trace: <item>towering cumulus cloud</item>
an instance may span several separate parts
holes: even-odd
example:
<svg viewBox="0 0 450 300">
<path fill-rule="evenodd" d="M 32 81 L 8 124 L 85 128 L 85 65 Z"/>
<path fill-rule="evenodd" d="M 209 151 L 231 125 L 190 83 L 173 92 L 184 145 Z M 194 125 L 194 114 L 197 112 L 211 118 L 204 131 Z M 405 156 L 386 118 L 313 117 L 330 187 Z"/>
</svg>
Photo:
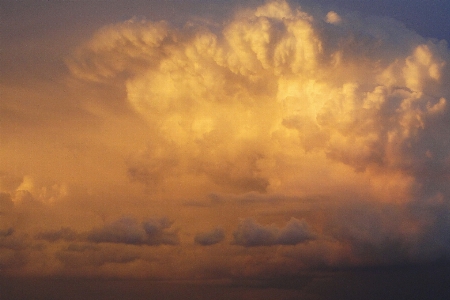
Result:
<svg viewBox="0 0 450 300">
<path fill-rule="evenodd" d="M 323 232 L 358 249 L 360 243 L 367 242 L 371 248 L 388 247 L 386 239 L 406 244 L 406 255 L 415 258 L 424 255 L 447 255 L 450 247 L 449 221 L 449 150 L 448 69 L 449 53 L 446 43 L 424 40 L 392 20 L 346 18 L 332 11 L 323 16 L 309 14 L 283 1 L 274 1 L 253 10 L 241 12 L 218 32 L 191 24 L 180 30 L 173 29 L 168 24 L 134 20 L 104 28 L 87 44 L 80 49 L 70 66 L 74 74 L 86 79 L 101 81 L 121 78 L 126 88 L 128 103 L 147 120 L 151 142 L 148 148 L 129 162 L 128 173 L 132 179 L 149 184 L 169 184 L 173 179 L 187 177 L 194 186 L 213 185 L 223 193 L 238 193 L 254 191 L 262 193 L 282 193 L 299 196 L 325 193 L 337 201 L 339 214 L 315 225 Z M 266 229 L 249 221 L 240 225 L 235 233 L 237 244 L 253 244 L 246 236 L 247 228 L 270 235 L 269 244 L 276 244 L 279 238 L 273 229 Z M 355 204 L 369 219 L 341 217 L 354 209 Z M 379 212 L 386 209 L 392 212 L 390 216 Z"/>
<path fill-rule="evenodd" d="M 107 253 L 111 260 L 87 261 L 89 265 L 102 265 L 99 274 L 108 274 L 111 270 L 162 277 L 191 276 L 189 272 L 198 272 L 197 276 L 255 276 L 275 274 L 294 274 L 300 270 L 320 266 L 378 265 L 448 259 L 450 254 L 450 76 L 449 72 L 450 52 L 445 41 L 426 40 L 394 20 L 340 14 L 334 11 L 311 13 L 282 0 L 269 2 L 259 7 L 239 11 L 223 24 L 193 21 L 178 29 L 169 23 L 134 19 L 101 28 L 66 61 L 72 75 L 90 87 L 109 85 L 123 92 L 123 107 L 131 108 L 131 116 L 144 122 L 145 129 L 142 137 L 147 146 L 129 151 L 122 141 L 110 142 L 126 163 L 112 163 L 127 180 L 119 187 L 131 192 L 123 192 L 122 212 L 103 217 L 95 189 L 84 201 L 93 208 L 86 218 L 93 222 L 75 228 L 71 224 L 42 230 L 35 237 L 50 248 L 59 260 L 54 267 L 56 271 L 69 267 L 85 253 Z M 25 211 L 26 201 L 37 188 L 24 179 L 20 189 L 0 191 L 1 216 L 11 216 L 0 226 L 0 246 L 10 250 L 21 237 L 15 230 L 14 211 Z M 42 199 L 64 197 L 76 208 L 71 190 L 57 186 Z M 0 265 L 18 265 L 19 258 L 4 257 Z M 127 264 L 129 269 L 108 268 L 108 263 Z M 100 107 L 112 106 L 108 99 L 95 99 Z M 130 133 L 111 126 L 122 137 Z M 164 218 L 152 218 L 153 214 L 167 216 L 176 226 Z M 200 252 L 205 261 L 194 259 Z M 119 180 L 101 184 L 114 186 Z M 57 205 L 48 199 L 43 205 Z M 121 250 L 129 254 L 120 259 Z"/>
</svg>

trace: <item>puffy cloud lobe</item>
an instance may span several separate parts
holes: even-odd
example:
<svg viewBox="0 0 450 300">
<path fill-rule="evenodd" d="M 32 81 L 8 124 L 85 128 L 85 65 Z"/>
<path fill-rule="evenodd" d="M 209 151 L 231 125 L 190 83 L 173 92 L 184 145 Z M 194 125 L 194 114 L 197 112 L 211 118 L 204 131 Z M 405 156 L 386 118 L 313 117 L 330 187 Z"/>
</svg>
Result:
<svg viewBox="0 0 450 300">
<path fill-rule="evenodd" d="M 87 240 L 96 243 L 117 243 L 139 245 L 175 245 L 179 243 L 179 240 L 176 232 L 167 230 L 171 227 L 172 223 L 165 218 L 159 219 L 150 219 L 141 223 L 137 222 L 134 218 L 128 217 L 124 217 L 114 222 L 105 225 L 104 227 L 91 230 L 87 235 Z"/>
<path fill-rule="evenodd" d="M 274 225 L 269 225 L 265 226 L 257 223 L 251 219 L 242 220 L 233 234 L 235 244 L 247 247 L 280 245 L 294 245 L 315 239 L 315 235 L 310 231 L 309 227 L 305 221 L 292 218 L 291 219 L 286 225 L 286 226 L 280 229 Z"/>
<path fill-rule="evenodd" d="M 152 245 L 166 244 L 171 245 L 175 245 L 179 243 L 179 241 L 177 233 L 172 231 L 167 231 L 173 224 L 166 218 L 161 219 L 150 219 L 146 221 L 142 224 L 146 234 L 148 240 L 147 244 Z"/>
<path fill-rule="evenodd" d="M 43 184 L 39 185 L 35 182 L 34 178 L 28 175 L 23 176 L 22 178 L 5 174 L 0 177 L 0 213 L 2 210 L 3 206 L 11 208 L 11 206 L 17 206 L 31 204 L 39 205 L 44 203 L 49 204 L 60 200 L 67 196 L 68 192 L 68 188 L 66 184 L 59 184 L 55 183 L 48 185 Z M 8 201 L 9 198 L 12 202 Z"/>
<path fill-rule="evenodd" d="M 93 229 L 88 235 L 87 239 L 94 242 L 100 243 L 105 242 L 114 243 L 137 244 L 142 244 L 145 237 L 145 232 L 139 223 L 134 219 L 125 217 L 109 224 L 107 224 L 101 228 Z"/>
<path fill-rule="evenodd" d="M 155 23 L 149 22 L 140 22 L 136 20 L 131 20 L 124 23 L 106 27 L 99 31 L 87 46 L 79 50 L 76 56 L 68 60 L 68 65 L 73 73 L 88 80 L 101 81 L 114 77 L 121 73 L 126 73 L 133 69 L 150 66 L 152 61 L 157 61 L 165 54 L 159 48 L 171 43 L 171 37 L 167 24 L 164 22 Z"/>
<path fill-rule="evenodd" d="M 341 22 L 342 20 L 340 16 L 335 12 L 333 11 L 331 11 L 327 13 L 326 18 L 326 22 L 333 24 L 337 24 Z"/>
<path fill-rule="evenodd" d="M 200 245 L 205 246 L 213 245 L 219 243 L 224 240 L 225 236 L 225 231 L 221 228 L 219 227 L 212 230 L 213 231 L 197 233 L 194 239 L 195 243 Z"/>
</svg>

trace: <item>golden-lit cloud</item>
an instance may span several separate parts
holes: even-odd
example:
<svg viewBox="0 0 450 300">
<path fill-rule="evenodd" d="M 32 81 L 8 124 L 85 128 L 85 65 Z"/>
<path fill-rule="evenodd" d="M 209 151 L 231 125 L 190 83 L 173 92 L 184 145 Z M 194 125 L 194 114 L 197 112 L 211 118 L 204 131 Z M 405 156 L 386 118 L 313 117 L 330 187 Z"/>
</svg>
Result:
<svg viewBox="0 0 450 300">
<path fill-rule="evenodd" d="M 45 272 L 81 275 L 147 276 L 159 278 L 224 277 L 294 274 L 305 268 L 418 261 L 448 257 L 450 252 L 449 189 L 450 162 L 449 71 L 450 54 L 446 43 L 425 39 L 391 20 L 345 16 L 331 10 L 323 15 L 310 13 L 281 0 L 268 2 L 260 7 L 240 11 L 218 28 L 190 22 L 178 29 L 166 21 L 157 22 L 134 19 L 101 28 L 65 60 L 71 74 L 66 83 L 69 88 L 85 88 L 74 100 L 83 112 L 98 123 L 88 130 L 71 127 L 60 143 L 48 142 L 54 152 L 42 154 L 48 164 L 38 162 L 27 172 L 14 172 L 12 167 L 0 175 L 0 267 L 19 273 L 38 273 L 42 263 L 49 265 Z M 36 262 L 31 258 L 47 253 L 46 262 Z M 195 261 L 200 254 L 204 261 Z"/>
</svg>

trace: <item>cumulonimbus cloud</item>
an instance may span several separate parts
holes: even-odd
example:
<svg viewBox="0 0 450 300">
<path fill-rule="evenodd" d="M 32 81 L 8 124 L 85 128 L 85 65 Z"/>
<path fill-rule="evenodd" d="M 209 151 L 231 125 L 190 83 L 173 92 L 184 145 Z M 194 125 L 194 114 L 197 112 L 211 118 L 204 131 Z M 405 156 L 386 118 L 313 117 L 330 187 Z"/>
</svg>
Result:
<svg viewBox="0 0 450 300">
<path fill-rule="evenodd" d="M 445 146 L 440 138 L 446 135 L 446 126 L 435 126 L 446 123 L 448 90 L 446 86 L 448 53 L 445 44 L 422 40 L 408 32 L 416 40 L 404 48 L 390 42 L 397 32 L 390 32 L 381 24 L 362 24 L 355 28 L 345 22 L 328 22 L 291 7 L 284 1 L 273 1 L 247 15 L 235 18 L 218 35 L 207 30 L 180 32 L 166 24 L 132 20 L 102 29 L 75 57 L 69 64 L 74 74 L 87 79 L 106 80 L 112 77 L 123 77 L 129 103 L 147 119 L 151 128 L 153 144 L 129 171 L 131 178 L 145 182 L 157 180 L 178 172 L 193 172 L 205 174 L 216 183 L 243 191 L 265 191 L 273 183 L 277 156 L 296 146 L 308 151 L 323 151 L 330 158 L 351 166 L 360 171 L 380 167 L 387 171 L 396 170 L 415 176 L 430 164 L 445 164 Z M 435 144 L 429 141 L 430 135 L 435 136 Z M 281 149 L 273 145 L 290 148 Z"/>
<path fill-rule="evenodd" d="M 351 230 L 352 226 L 366 226 L 365 220 L 355 220 L 347 226 L 336 226 L 342 231 L 337 233 L 321 223 L 325 233 L 362 250 L 364 238 L 372 250 L 385 241 L 385 233 L 391 230 L 398 236 L 415 236 L 413 245 L 406 243 L 410 256 L 431 252 L 440 254 L 449 252 L 449 197 L 450 155 L 449 70 L 450 54 L 444 41 L 426 40 L 392 20 L 371 18 L 363 19 L 331 12 L 325 15 L 312 15 L 283 1 L 272 1 L 260 7 L 238 14 L 219 30 L 210 30 L 204 27 L 173 28 L 167 23 L 132 20 L 103 28 L 68 61 L 69 69 L 80 78 L 96 82 L 118 80 L 126 89 L 126 101 L 149 124 L 149 146 L 128 160 L 128 174 L 131 179 L 150 185 L 165 185 L 187 177 L 192 186 L 207 187 L 220 193 L 272 192 L 291 196 L 325 192 L 327 186 L 339 201 L 364 201 L 382 204 L 364 206 L 367 211 L 393 206 L 403 212 L 391 218 L 400 218 L 396 225 L 382 232 L 368 226 L 366 230 Z M 234 235 L 236 245 L 251 246 L 301 243 L 311 238 L 304 222 L 292 219 L 286 228 L 267 227 L 248 220 L 240 223 Z M 112 240 L 145 244 L 146 234 L 140 226 L 131 225 L 136 230 L 119 235 L 112 232 L 114 226 L 123 226 L 119 223 L 96 232 L 90 239 L 100 241 Z M 346 220 L 336 218 L 341 225 Z"/>
</svg>

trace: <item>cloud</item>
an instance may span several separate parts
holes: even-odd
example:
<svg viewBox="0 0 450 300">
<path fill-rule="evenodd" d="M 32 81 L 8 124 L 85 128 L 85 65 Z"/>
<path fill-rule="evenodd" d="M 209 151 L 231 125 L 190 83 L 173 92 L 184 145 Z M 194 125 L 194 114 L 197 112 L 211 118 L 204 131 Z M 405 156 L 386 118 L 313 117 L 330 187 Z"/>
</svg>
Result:
<svg viewBox="0 0 450 300">
<path fill-rule="evenodd" d="M 25 250 L 32 247 L 33 245 L 30 241 L 29 237 L 26 234 L 17 232 L 18 231 L 14 228 L 8 228 L 7 230 L 3 230 L 2 234 L 0 237 L 0 249 L 8 249 L 21 252 L 19 251 Z"/>
<path fill-rule="evenodd" d="M 168 231 L 172 224 L 171 222 L 164 218 L 160 219 L 150 219 L 140 223 L 136 219 L 129 217 L 123 217 L 115 221 L 108 224 L 101 228 L 96 228 L 87 233 L 87 240 L 96 243 L 117 243 L 137 245 L 175 245 L 179 243 L 177 233 L 173 231 Z"/>
<path fill-rule="evenodd" d="M 333 24 L 339 24 L 342 20 L 340 16 L 335 12 L 333 11 L 331 11 L 327 13 L 326 18 L 326 22 Z"/>
<path fill-rule="evenodd" d="M 71 244 L 66 248 L 61 250 L 56 253 L 57 259 L 62 262 L 68 267 L 83 270 L 83 268 L 94 266 L 97 267 L 112 263 L 117 264 L 126 264 L 134 261 L 140 258 L 140 255 L 136 252 L 121 248 L 91 246 L 91 244 Z"/>
<path fill-rule="evenodd" d="M 90 80 L 99 81 L 114 77 L 123 72 L 126 74 L 131 69 L 135 69 L 146 68 L 152 65 L 152 61 L 158 61 L 165 52 L 158 49 L 162 47 L 169 47 L 173 42 L 167 23 L 163 22 L 142 22 L 133 19 L 127 22 L 114 25 L 108 26 L 99 31 L 88 45 L 78 51 L 76 55 L 68 61 L 71 71 L 78 76 Z M 119 51 L 110 51 L 113 49 Z"/>
<path fill-rule="evenodd" d="M 128 176 L 134 181 L 141 182 L 155 190 L 173 191 L 181 182 L 190 196 L 202 196 L 202 192 L 239 195 L 253 192 L 304 198 L 324 194 L 342 203 L 346 208 L 338 211 L 344 216 L 352 209 L 344 203 L 392 203 L 401 213 L 387 217 L 387 224 L 408 228 L 412 224 L 428 224 L 416 232 L 418 245 L 428 244 L 426 234 L 443 233 L 449 223 L 429 202 L 442 201 L 439 207 L 446 211 L 450 192 L 447 181 L 450 172 L 448 88 L 450 55 L 446 43 L 424 39 L 393 20 L 373 17 L 363 19 L 351 14 L 340 15 L 334 11 L 311 14 L 285 1 L 271 1 L 257 8 L 241 11 L 220 28 L 211 29 L 192 25 L 177 29 L 164 22 L 157 23 L 135 19 L 103 28 L 89 41 L 80 47 L 68 64 L 74 75 L 89 81 L 119 81 L 126 89 L 126 102 L 147 122 L 149 143 L 127 162 Z M 292 220 L 282 229 L 260 225 L 249 219 L 240 223 L 234 235 L 236 244 L 247 246 L 301 243 L 313 237 L 304 221 Z M 362 205 L 361 209 L 370 221 L 351 219 L 347 227 L 346 218 L 338 218 L 341 232 L 328 234 L 361 250 L 365 244 L 374 249 L 385 243 L 390 227 L 381 232 L 357 228 L 380 223 L 377 205 Z M 144 243 L 142 228 L 131 223 L 123 235 L 101 232 L 105 240 L 122 240 L 129 243 Z M 432 248 L 448 249 L 443 239 L 442 243 L 434 243 Z M 402 245 L 402 233 L 392 238 Z"/>
<path fill-rule="evenodd" d="M 4 214 L 11 211 L 13 209 L 14 205 L 13 201 L 12 201 L 10 193 L 0 192 L 0 214 Z"/>
<path fill-rule="evenodd" d="M 75 231 L 70 228 L 66 227 L 62 227 L 61 229 L 54 231 L 49 231 L 41 232 L 36 235 L 36 239 L 46 240 L 50 242 L 54 242 L 60 240 L 71 241 L 75 240 L 78 236 L 78 235 Z"/>
<path fill-rule="evenodd" d="M 17 169 L 21 176 L 0 173 L 0 247 L 4 250 L 3 263 L 13 265 L 12 251 L 25 251 L 39 244 L 44 247 L 49 261 L 55 258 L 48 253 L 57 253 L 56 270 L 62 261 L 65 267 L 76 268 L 77 262 L 112 273 L 109 263 L 127 265 L 129 275 L 147 251 L 159 259 L 161 264 L 176 259 L 184 276 L 195 268 L 195 257 L 207 251 L 211 273 L 248 276 L 292 274 L 305 267 L 387 263 L 448 258 L 450 252 L 449 187 L 450 154 L 449 69 L 450 55 L 446 43 L 425 39 L 393 20 L 373 17 L 362 18 L 333 11 L 312 13 L 285 1 L 271 1 L 256 8 L 238 11 L 235 16 L 220 24 L 191 22 L 177 29 L 168 23 L 133 19 L 101 28 L 65 61 L 73 77 L 67 78 L 67 100 L 95 115 L 96 125 L 86 131 L 80 129 L 78 120 L 49 128 L 28 126 L 30 141 L 17 142 L 11 133 L 6 134 L 11 144 L 2 150 L 2 157 L 9 157 L 16 144 L 31 157 L 16 154 L 4 168 Z M 145 211 L 153 211 L 180 223 L 183 229 L 181 236 L 168 219 L 144 219 Z M 170 271 L 166 266 L 161 272 L 149 258 L 147 274 Z M 59 140 L 55 127 L 71 130 Z M 224 243 L 225 233 L 234 231 L 232 243 Z M 9 116 L 17 107 L 8 105 L 4 112 Z M 40 111 L 31 116 L 44 119 L 47 115 Z M 140 247 L 179 244 L 181 247 Z M 214 247 L 189 247 L 193 238 L 197 245 Z M 273 256 L 274 244 L 291 247 L 276 247 L 278 255 Z M 61 169 L 60 162 L 71 161 Z M 111 217 L 125 214 L 137 217 Z"/>
<path fill-rule="evenodd" d="M 386 203 L 361 202 L 353 202 L 333 208 L 334 212 L 329 213 L 324 230 L 328 234 L 336 241 L 347 246 L 351 252 L 351 256 L 357 261 L 364 261 L 369 264 L 394 264 L 403 261 L 414 261 L 422 255 L 417 255 L 414 248 L 420 233 L 415 230 L 413 226 L 416 221 L 412 216 L 408 216 L 408 209 L 401 205 Z"/>
<path fill-rule="evenodd" d="M 175 245 L 179 243 L 178 234 L 174 231 L 167 231 L 172 226 L 172 222 L 165 218 L 161 219 L 149 219 L 142 223 L 144 229 L 147 236 L 147 243 L 145 244 L 152 245 L 161 245 L 159 244 Z"/>
<path fill-rule="evenodd" d="M 224 240 L 225 236 L 225 233 L 223 229 L 219 227 L 216 228 L 212 230 L 213 231 L 197 233 L 194 239 L 195 243 L 200 245 L 205 246 L 213 245 L 219 243 Z"/>
<path fill-rule="evenodd" d="M 9 228 L 4 230 L 0 230 L 0 237 L 7 237 L 13 234 L 14 233 L 14 229 L 11 227 Z"/>
<path fill-rule="evenodd" d="M 8 192 L 14 190 L 19 186 L 21 182 L 21 178 L 20 177 L 12 176 L 10 174 L 2 172 L 0 172 L 0 190 L 3 192 Z"/>
<path fill-rule="evenodd" d="M 293 218 L 291 218 L 289 222 L 281 229 L 273 225 L 264 226 L 257 223 L 251 219 L 242 220 L 233 234 L 235 244 L 247 247 L 280 245 L 294 245 L 315 239 L 315 235 L 310 230 L 306 222 Z"/>
<path fill-rule="evenodd" d="M 339 27 L 340 17 L 334 12 L 327 13 L 327 23 L 298 9 L 292 9 L 285 1 L 273 1 L 234 19 L 217 34 L 203 28 L 187 32 L 171 28 L 168 24 L 134 20 L 103 28 L 85 46 L 80 48 L 69 65 L 75 74 L 86 79 L 123 77 L 129 104 L 147 120 L 152 135 L 152 144 L 129 164 L 128 171 L 132 179 L 147 183 L 185 174 L 205 175 L 214 183 L 225 188 L 242 192 L 255 191 L 264 192 L 276 186 L 279 159 L 296 148 L 323 152 L 331 159 L 348 165 L 359 171 L 375 167 L 405 170 L 425 159 L 423 151 L 430 153 L 446 151 L 438 142 L 430 149 L 421 149 L 423 145 L 432 146 L 424 137 L 428 131 L 445 133 L 445 126 L 433 128 L 435 123 L 446 123 L 448 90 L 443 83 L 448 76 L 446 65 L 448 52 L 444 44 L 424 40 L 410 32 L 403 38 L 408 44 L 392 43 L 404 29 L 395 30 L 382 22 L 364 21 L 356 27 L 347 23 Z M 291 159 L 304 159 L 301 154 Z"/>
</svg>

